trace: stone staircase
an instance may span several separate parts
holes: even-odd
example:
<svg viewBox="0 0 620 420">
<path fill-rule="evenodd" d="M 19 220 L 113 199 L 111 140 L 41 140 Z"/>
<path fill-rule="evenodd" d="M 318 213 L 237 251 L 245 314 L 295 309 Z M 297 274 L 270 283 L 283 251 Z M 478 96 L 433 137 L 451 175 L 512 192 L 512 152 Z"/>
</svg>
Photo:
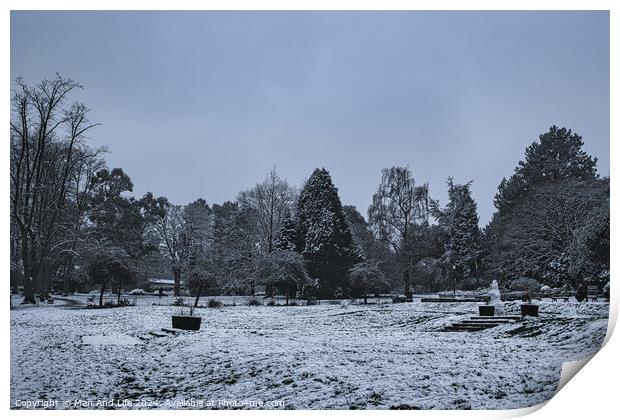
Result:
<svg viewBox="0 0 620 420">
<path fill-rule="evenodd" d="M 455 323 L 445 327 L 443 331 L 456 332 L 470 332 L 481 331 L 486 329 L 495 327 L 501 324 L 514 323 L 522 319 L 522 316 L 505 315 L 507 316 L 473 316 L 466 320 Z"/>
</svg>

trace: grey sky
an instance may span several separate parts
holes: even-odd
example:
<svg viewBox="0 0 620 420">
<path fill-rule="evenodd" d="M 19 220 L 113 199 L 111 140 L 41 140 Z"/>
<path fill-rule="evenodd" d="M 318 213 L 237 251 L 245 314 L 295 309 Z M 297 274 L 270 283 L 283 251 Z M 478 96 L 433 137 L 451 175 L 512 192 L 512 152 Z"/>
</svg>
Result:
<svg viewBox="0 0 620 420">
<path fill-rule="evenodd" d="M 11 16 L 11 77 L 23 76 L 30 83 L 58 72 L 81 82 L 86 88 L 76 97 L 92 108 L 91 120 L 104 124 L 92 133 L 92 143 L 109 145 L 111 152 L 106 158 L 111 167 L 121 166 L 131 176 L 138 196 L 149 190 L 180 204 L 202 197 L 211 203 L 235 198 L 238 192 L 259 182 L 273 165 L 293 184 L 299 184 L 317 165 L 329 169 L 344 204 L 353 204 L 365 215 L 383 167 L 409 164 L 417 182 L 429 182 L 432 196 L 446 203 L 445 179 L 452 174 L 458 183 L 472 180 L 482 226 L 493 213 L 492 199 L 502 176 L 509 176 L 529 143 L 553 124 L 573 128 L 584 137 L 586 150 L 599 158 L 599 173 L 609 175 L 609 16 L 607 12 L 458 12 L 358 13 L 77 12 L 13 12 Z"/>
</svg>

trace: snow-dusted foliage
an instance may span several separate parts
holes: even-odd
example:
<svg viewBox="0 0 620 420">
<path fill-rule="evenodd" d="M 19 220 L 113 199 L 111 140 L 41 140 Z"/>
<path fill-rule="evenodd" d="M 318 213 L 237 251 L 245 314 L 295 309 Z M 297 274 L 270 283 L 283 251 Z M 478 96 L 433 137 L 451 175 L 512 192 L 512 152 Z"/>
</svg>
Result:
<svg viewBox="0 0 620 420">
<path fill-rule="evenodd" d="M 363 261 L 356 264 L 349 270 L 348 275 L 351 287 L 363 295 L 366 304 L 368 294 L 379 293 L 384 293 L 389 291 L 390 284 L 385 275 L 376 262 Z"/>
<path fill-rule="evenodd" d="M 494 222 L 499 233 L 490 250 L 488 266 L 502 277 L 514 277 L 522 275 L 537 278 L 554 287 L 562 286 L 565 282 L 580 283 L 580 271 L 577 266 L 586 267 L 593 258 L 601 258 L 608 261 L 608 253 L 594 254 L 587 250 L 590 246 L 579 245 L 585 243 L 582 235 L 589 229 L 584 227 L 590 216 L 594 219 L 600 216 L 599 208 L 606 205 L 609 195 L 608 180 L 592 180 L 588 181 L 567 180 L 555 183 L 537 186 L 514 203 L 509 212 L 499 215 Z M 609 234 L 602 229 L 599 235 L 592 236 L 592 248 L 608 249 Z M 595 271 L 601 271 L 605 266 L 603 261 Z M 591 272 L 590 275 L 596 276 L 599 272 Z"/>
<path fill-rule="evenodd" d="M 253 188 L 247 191 L 243 191 L 239 196 L 239 201 L 242 206 L 248 206 L 253 209 L 256 217 L 257 229 L 257 239 L 261 247 L 263 253 L 271 253 L 275 247 L 279 232 L 286 219 L 290 216 L 296 197 L 296 193 L 293 187 L 289 185 L 287 181 L 281 178 L 273 168 L 263 182 L 258 184 Z"/>
<path fill-rule="evenodd" d="M 328 171 L 324 169 L 315 169 L 301 191 L 297 205 L 297 215 L 299 226 L 299 248 L 304 257 L 309 274 L 314 278 L 318 278 L 323 294 L 329 296 L 338 288 L 347 289 L 346 278 L 347 270 L 360 258 L 356 253 L 349 227 L 344 215 L 337 189 L 333 184 Z"/>
<path fill-rule="evenodd" d="M 459 281 L 471 275 L 478 275 L 478 260 L 480 256 L 480 247 L 479 243 L 480 231 L 478 224 L 477 206 L 471 195 L 470 187 L 472 182 L 462 185 L 455 184 L 452 177 L 447 180 L 448 188 L 448 202 L 444 210 L 439 209 L 438 203 L 434 202 L 432 206 L 434 215 L 438 220 L 440 225 L 445 231 L 447 235 L 447 241 L 445 245 L 445 253 L 440 259 L 441 263 L 445 266 L 444 271 L 448 272 L 454 283 L 454 289 Z"/>
<path fill-rule="evenodd" d="M 254 294 L 257 279 L 255 273 L 255 260 L 260 254 L 260 246 L 257 239 L 256 213 L 251 207 L 238 205 L 238 203 L 227 201 L 221 205 L 215 204 L 213 208 L 214 220 L 213 237 L 214 247 L 209 257 L 218 280 L 219 288 L 222 292 L 234 294 Z"/>
<path fill-rule="evenodd" d="M 211 241 L 213 220 L 211 214 L 211 210 L 204 199 L 199 199 L 185 206 L 166 204 L 164 213 L 148 225 L 148 237 L 159 249 L 160 254 L 167 259 L 169 268 L 173 274 L 175 283 L 175 295 L 180 295 L 181 281 L 182 275 L 192 273 L 193 278 L 204 278 L 208 269 L 206 259 L 211 247 Z"/>
<path fill-rule="evenodd" d="M 490 275 L 506 280 L 522 276 L 531 277 L 551 286 L 562 286 L 570 282 L 573 287 L 585 279 L 598 282 L 599 274 L 607 270 L 609 262 L 609 179 L 599 179 L 596 173 L 596 159 L 584 152 L 582 138 L 570 130 L 552 126 L 548 132 L 541 135 L 538 142 L 534 142 L 527 148 L 524 161 L 520 162 L 511 178 L 501 182 L 494 202 L 498 210 L 484 232 L 484 270 Z"/>
<path fill-rule="evenodd" d="M 294 297 L 298 292 L 302 297 L 305 286 L 311 284 L 312 280 L 304 268 L 304 258 L 298 253 L 291 250 L 274 250 L 273 252 L 263 255 L 256 260 L 256 273 L 258 278 L 266 285 L 268 290 L 275 288 L 284 292 L 287 298 Z"/>
<path fill-rule="evenodd" d="M 538 184 L 551 183 L 567 179 L 586 180 L 596 179 L 596 166 L 597 158 L 593 158 L 583 150 L 583 141 L 581 136 L 569 129 L 552 126 L 549 131 L 540 135 L 538 142 L 534 142 L 526 149 L 524 161 L 520 161 L 513 174 L 507 181 L 504 177 L 500 184 L 494 201 L 495 205 L 500 212 L 508 209 L 520 197 L 529 191 L 531 187 Z"/>
<path fill-rule="evenodd" d="M 294 218 L 289 213 L 285 218 L 281 226 L 276 239 L 275 243 L 275 247 L 278 249 L 285 250 L 300 251 L 299 238 L 299 227 Z"/>
<path fill-rule="evenodd" d="M 428 184 L 416 186 L 415 181 L 409 169 L 405 167 L 394 167 L 387 169 L 383 169 L 381 181 L 376 193 L 374 194 L 372 203 L 368 210 L 369 220 L 379 238 L 393 248 L 399 259 L 402 269 L 404 290 L 408 292 L 411 288 L 410 271 L 414 261 L 413 231 L 418 224 L 428 224 L 429 204 Z"/>
</svg>

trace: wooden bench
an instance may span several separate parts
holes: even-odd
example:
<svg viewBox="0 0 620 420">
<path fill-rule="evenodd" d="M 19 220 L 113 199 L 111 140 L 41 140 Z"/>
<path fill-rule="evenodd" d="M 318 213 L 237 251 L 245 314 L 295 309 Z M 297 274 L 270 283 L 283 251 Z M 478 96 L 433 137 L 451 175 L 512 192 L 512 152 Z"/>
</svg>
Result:
<svg viewBox="0 0 620 420">
<path fill-rule="evenodd" d="M 551 296 L 552 303 L 553 302 L 555 302 L 561 299 L 565 302 L 568 302 L 570 298 L 570 297 L 574 295 L 574 293 L 567 292 L 567 293 L 556 294 Z"/>
<path fill-rule="evenodd" d="M 586 301 L 590 300 L 593 301 L 597 301 L 598 299 L 598 287 L 596 286 L 588 286 L 587 289 Z"/>
</svg>

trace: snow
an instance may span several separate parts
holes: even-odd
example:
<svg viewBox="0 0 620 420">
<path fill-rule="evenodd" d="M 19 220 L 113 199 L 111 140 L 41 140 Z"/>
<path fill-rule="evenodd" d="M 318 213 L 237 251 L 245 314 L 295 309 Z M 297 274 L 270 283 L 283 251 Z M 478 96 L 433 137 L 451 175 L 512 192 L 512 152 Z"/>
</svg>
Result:
<svg viewBox="0 0 620 420">
<path fill-rule="evenodd" d="M 220 299 L 230 305 L 217 309 L 200 309 L 198 314 L 204 318 L 199 332 L 171 330 L 171 315 L 178 313 L 179 308 L 154 304 L 158 298 L 138 297 L 138 306 L 98 310 L 66 308 L 57 305 L 21 307 L 11 311 L 11 406 L 18 400 L 80 400 L 148 401 L 156 406 L 195 400 L 243 400 L 281 402 L 280 408 L 312 409 L 335 408 L 403 408 L 442 409 L 468 408 L 501 409 L 528 407 L 545 401 L 553 396 L 559 381 L 562 363 L 590 356 L 600 348 L 606 332 L 609 307 L 607 303 L 541 302 L 540 316 L 474 333 L 440 332 L 444 326 L 477 314 L 477 303 L 420 303 L 359 305 L 351 303 L 308 306 L 247 306 L 243 297 Z M 505 303 L 505 313 L 518 313 L 519 303 Z M 121 408 L 143 408 L 140 404 Z"/>
<path fill-rule="evenodd" d="M 82 343 L 88 345 L 131 345 L 138 344 L 139 340 L 133 337 L 127 335 L 118 334 L 114 335 L 102 335 L 82 336 Z"/>
<path fill-rule="evenodd" d="M 139 289 L 134 289 L 129 292 L 129 295 L 144 295 L 148 293 L 143 290 L 144 289 L 137 288 Z"/>
</svg>

